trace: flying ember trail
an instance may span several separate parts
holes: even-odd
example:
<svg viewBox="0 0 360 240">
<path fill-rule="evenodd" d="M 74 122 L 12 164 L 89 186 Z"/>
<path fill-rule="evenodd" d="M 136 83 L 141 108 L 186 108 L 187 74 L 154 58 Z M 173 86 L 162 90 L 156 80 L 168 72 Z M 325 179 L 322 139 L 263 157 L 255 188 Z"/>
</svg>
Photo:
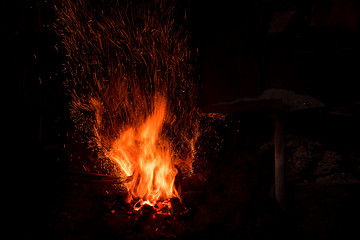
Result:
<svg viewBox="0 0 360 240">
<path fill-rule="evenodd" d="M 129 201 L 134 201 L 135 210 L 145 204 L 156 207 L 161 203 L 167 206 L 171 198 L 180 198 L 180 188 L 175 186 L 175 178 L 181 171 L 182 176 L 191 175 L 195 151 L 195 143 L 199 135 L 199 112 L 195 105 L 197 86 L 194 80 L 196 76 L 192 62 L 194 56 L 188 46 L 188 35 L 185 28 L 186 18 L 179 20 L 176 1 L 159 0 L 147 1 L 116 1 L 64 0 L 55 5 L 59 18 L 55 26 L 63 44 L 66 54 L 65 71 L 68 77 L 65 84 L 71 97 L 70 108 L 71 117 L 90 148 L 96 152 L 101 166 L 106 166 L 108 171 L 121 177 L 123 185 L 129 192 Z"/>
</svg>

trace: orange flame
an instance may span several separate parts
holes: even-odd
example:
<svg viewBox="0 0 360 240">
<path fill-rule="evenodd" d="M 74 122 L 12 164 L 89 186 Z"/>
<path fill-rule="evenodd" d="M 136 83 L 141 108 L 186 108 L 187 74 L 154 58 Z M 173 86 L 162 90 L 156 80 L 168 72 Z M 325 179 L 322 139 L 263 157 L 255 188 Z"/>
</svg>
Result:
<svg viewBox="0 0 360 240">
<path fill-rule="evenodd" d="M 70 114 L 84 141 L 98 156 L 98 164 L 108 173 L 124 176 L 122 183 L 128 190 L 129 197 L 139 201 L 134 207 L 135 211 L 145 204 L 153 206 L 157 211 L 164 207 L 171 208 L 169 199 L 180 195 L 179 190 L 175 188 L 175 178 L 180 171 L 185 176 L 191 176 L 195 151 L 195 143 L 199 135 L 199 124 L 200 114 L 194 103 L 197 89 L 195 69 L 192 63 L 192 56 L 197 55 L 189 50 L 187 32 L 183 24 L 175 23 L 176 2 L 172 0 L 132 1 L 118 1 L 114 6 L 106 1 L 72 0 L 61 0 L 55 7 L 58 13 L 59 18 L 55 26 L 66 52 L 66 71 L 68 78 L 65 84 L 71 97 Z"/>
<path fill-rule="evenodd" d="M 110 151 L 107 156 L 118 164 L 121 168 L 123 172 L 130 180 L 125 184 L 129 192 L 134 197 L 142 200 L 143 204 L 154 206 L 157 201 L 180 196 L 174 186 L 175 178 L 178 171 L 173 164 L 171 151 L 171 147 L 168 141 L 161 137 L 161 133 L 166 113 L 166 103 L 165 99 L 161 98 L 156 102 L 154 113 L 146 119 L 144 123 L 138 127 L 130 127 L 122 133 L 120 137 L 114 141 Z"/>
</svg>

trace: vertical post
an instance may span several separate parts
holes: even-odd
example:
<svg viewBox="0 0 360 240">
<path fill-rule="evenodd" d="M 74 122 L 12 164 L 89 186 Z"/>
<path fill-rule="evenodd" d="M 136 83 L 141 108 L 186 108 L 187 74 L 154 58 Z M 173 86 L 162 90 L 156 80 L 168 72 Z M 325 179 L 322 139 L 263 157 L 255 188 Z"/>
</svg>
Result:
<svg viewBox="0 0 360 240">
<path fill-rule="evenodd" d="M 285 210 L 285 177 L 284 179 L 285 171 L 284 146 L 284 127 L 282 118 L 281 118 L 278 113 L 274 118 L 274 134 L 275 156 L 275 198 L 279 205 L 282 210 Z"/>
</svg>

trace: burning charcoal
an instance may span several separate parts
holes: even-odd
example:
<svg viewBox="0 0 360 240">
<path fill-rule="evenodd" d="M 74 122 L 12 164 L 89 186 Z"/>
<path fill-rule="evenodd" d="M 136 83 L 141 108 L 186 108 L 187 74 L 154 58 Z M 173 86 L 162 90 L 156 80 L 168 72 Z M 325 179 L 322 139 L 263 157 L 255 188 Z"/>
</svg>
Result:
<svg viewBox="0 0 360 240">
<path fill-rule="evenodd" d="M 151 206 L 146 204 L 144 205 L 143 205 L 141 210 L 143 214 L 147 216 L 149 215 L 153 215 L 155 213 L 155 209 Z"/>
<path fill-rule="evenodd" d="M 140 209 L 141 208 L 141 204 L 139 200 L 134 206 L 135 209 Z"/>
<path fill-rule="evenodd" d="M 176 213 L 180 213 L 184 211 L 184 208 L 182 204 L 178 198 L 172 198 L 170 199 L 172 210 L 172 212 L 176 214 Z"/>
</svg>

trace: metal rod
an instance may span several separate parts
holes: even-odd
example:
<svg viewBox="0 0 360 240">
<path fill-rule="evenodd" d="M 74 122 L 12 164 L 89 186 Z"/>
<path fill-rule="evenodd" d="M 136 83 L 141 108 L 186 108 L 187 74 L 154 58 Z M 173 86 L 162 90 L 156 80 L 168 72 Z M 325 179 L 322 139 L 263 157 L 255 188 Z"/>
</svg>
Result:
<svg viewBox="0 0 360 240">
<path fill-rule="evenodd" d="M 284 179 L 285 171 L 284 146 L 285 145 L 284 140 L 284 128 L 283 121 L 279 115 L 276 115 L 274 119 L 274 128 L 275 162 L 275 198 L 279 205 L 282 210 L 285 210 L 285 177 Z"/>
</svg>

